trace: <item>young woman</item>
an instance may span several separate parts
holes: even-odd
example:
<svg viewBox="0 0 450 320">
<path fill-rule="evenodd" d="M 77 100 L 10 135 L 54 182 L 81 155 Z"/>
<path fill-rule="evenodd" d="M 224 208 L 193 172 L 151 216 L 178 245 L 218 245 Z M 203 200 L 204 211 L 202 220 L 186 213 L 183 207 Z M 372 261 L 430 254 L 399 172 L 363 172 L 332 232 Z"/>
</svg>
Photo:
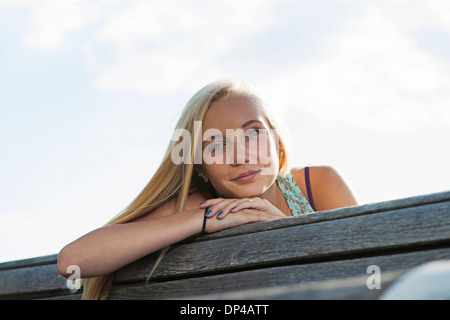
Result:
<svg viewBox="0 0 450 320">
<path fill-rule="evenodd" d="M 188 133 L 181 139 L 173 139 L 160 166 L 148 184 L 131 204 L 121 213 L 104 226 L 85 235 L 64 247 L 58 255 L 58 272 L 62 275 L 68 277 L 67 269 L 70 264 L 80 266 L 81 276 L 85 278 L 83 298 L 94 299 L 107 297 L 115 271 L 135 260 L 201 232 L 211 233 L 247 223 L 276 219 L 357 204 L 356 198 L 347 184 L 337 171 L 327 166 L 290 169 L 288 163 L 286 145 L 280 129 L 262 101 L 248 85 L 240 81 L 228 80 L 212 83 L 197 92 L 187 104 L 176 127 L 182 133 Z"/>
</svg>

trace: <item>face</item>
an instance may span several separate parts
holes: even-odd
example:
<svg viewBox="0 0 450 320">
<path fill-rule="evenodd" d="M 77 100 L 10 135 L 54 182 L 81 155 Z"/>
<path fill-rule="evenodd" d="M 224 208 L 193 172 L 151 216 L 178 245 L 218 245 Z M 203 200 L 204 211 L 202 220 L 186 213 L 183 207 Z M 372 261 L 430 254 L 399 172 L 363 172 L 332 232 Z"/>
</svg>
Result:
<svg viewBox="0 0 450 320">
<path fill-rule="evenodd" d="M 231 96 L 222 99 L 211 105 L 206 114 L 203 123 L 203 160 L 201 165 L 197 165 L 196 170 L 208 178 L 217 192 L 228 198 L 239 198 L 260 196 L 272 186 L 278 174 L 279 162 L 277 150 L 278 142 L 274 133 L 271 129 L 257 101 L 245 96 Z"/>
</svg>

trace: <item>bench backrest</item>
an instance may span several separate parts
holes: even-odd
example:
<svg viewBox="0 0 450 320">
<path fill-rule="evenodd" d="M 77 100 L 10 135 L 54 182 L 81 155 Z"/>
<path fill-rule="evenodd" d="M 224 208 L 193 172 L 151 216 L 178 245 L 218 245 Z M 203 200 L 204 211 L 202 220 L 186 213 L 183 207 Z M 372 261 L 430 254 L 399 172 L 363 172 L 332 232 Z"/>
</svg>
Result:
<svg viewBox="0 0 450 320">
<path fill-rule="evenodd" d="M 250 224 L 207 235 L 196 236 L 172 246 L 161 261 L 151 279 L 147 282 L 147 277 L 158 257 L 158 251 L 130 264 L 118 271 L 109 299 L 175 299 L 199 296 L 212 297 L 228 292 L 227 297 L 239 297 L 239 293 L 264 288 L 268 298 L 278 296 L 276 289 L 302 285 L 305 290 L 296 290 L 297 294 L 291 293 L 291 298 L 314 297 L 333 298 L 331 287 L 339 283 L 348 290 L 333 290 L 341 298 L 375 298 L 379 292 L 368 287 L 366 281 L 377 270 L 382 273 L 382 288 L 394 280 L 401 273 L 425 262 L 450 258 L 450 192 L 433 194 L 321 212 L 303 216 Z M 66 288 L 66 280 L 56 273 L 56 255 L 0 264 L 0 298 L 42 298 L 79 299 L 80 292 L 73 294 Z M 321 287 L 321 295 L 313 296 L 318 292 L 313 283 L 332 283 L 326 291 L 327 285 Z M 354 279 L 359 279 L 355 288 Z"/>
</svg>

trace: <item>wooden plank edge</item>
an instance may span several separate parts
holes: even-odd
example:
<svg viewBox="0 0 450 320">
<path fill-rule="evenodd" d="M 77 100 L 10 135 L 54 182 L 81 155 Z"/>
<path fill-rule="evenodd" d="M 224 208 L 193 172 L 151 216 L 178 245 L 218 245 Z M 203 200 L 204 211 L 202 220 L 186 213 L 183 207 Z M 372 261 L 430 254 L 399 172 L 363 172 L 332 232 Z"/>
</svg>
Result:
<svg viewBox="0 0 450 320">
<path fill-rule="evenodd" d="M 253 289 L 239 291 L 188 297 L 179 300 L 336 300 L 370 300 L 377 299 L 385 289 L 369 289 L 367 285 L 367 276 L 363 277 L 354 277 L 318 282 L 304 283 L 296 285 L 273 287 Z M 407 270 L 398 270 L 384 273 L 382 278 L 381 285 L 382 288 L 387 288 Z"/>
<path fill-rule="evenodd" d="M 409 197 L 400 199 L 364 204 L 324 211 L 315 212 L 310 214 L 293 217 L 288 217 L 276 220 L 257 222 L 239 226 L 211 234 L 201 235 L 196 235 L 178 243 L 186 243 L 230 237 L 239 235 L 284 228 L 300 225 L 315 223 L 324 221 L 340 219 L 377 213 L 387 211 L 393 211 L 401 209 L 426 205 L 443 202 L 450 202 L 450 190 L 445 192 L 435 193 L 426 195 Z"/>
<path fill-rule="evenodd" d="M 56 264 L 58 254 L 53 254 L 49 255 L 41 256 L 29 258 L 4 262 L 0 263 L 0 270 L 16 269 L 30 267 L 46 265 L 51 264 Z"/>
</svg>

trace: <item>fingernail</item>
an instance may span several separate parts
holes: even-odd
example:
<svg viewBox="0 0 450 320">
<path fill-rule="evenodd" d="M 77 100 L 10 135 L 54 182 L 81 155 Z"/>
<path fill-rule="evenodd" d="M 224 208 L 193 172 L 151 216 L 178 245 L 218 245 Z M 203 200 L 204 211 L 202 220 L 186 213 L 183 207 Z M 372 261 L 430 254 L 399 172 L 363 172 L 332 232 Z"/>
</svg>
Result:
<svg viewBox="0 0 450 320">
<path fill-rule="evenodd" d="M 235 205 L 233 208 L 230 209 L 233 210 L 237 207 Z"/>
<path fill-rule="evenodd" d="M 202 202 L 201 204 L 200 202 L 200 206 L 204 204 L 206 202 Z"/>
<path fill-rule="evenodd" d="M 206 215 L 210 215 L 212 211 L 213 210 L 208 210 L 206 214 Z"/>
<path fill-rule="evenodd" d="M 224 212 L 222 211 L 221 210 L 218 214 L 218 216 L 222 216 L 220 215 Z"/>
</svg>

